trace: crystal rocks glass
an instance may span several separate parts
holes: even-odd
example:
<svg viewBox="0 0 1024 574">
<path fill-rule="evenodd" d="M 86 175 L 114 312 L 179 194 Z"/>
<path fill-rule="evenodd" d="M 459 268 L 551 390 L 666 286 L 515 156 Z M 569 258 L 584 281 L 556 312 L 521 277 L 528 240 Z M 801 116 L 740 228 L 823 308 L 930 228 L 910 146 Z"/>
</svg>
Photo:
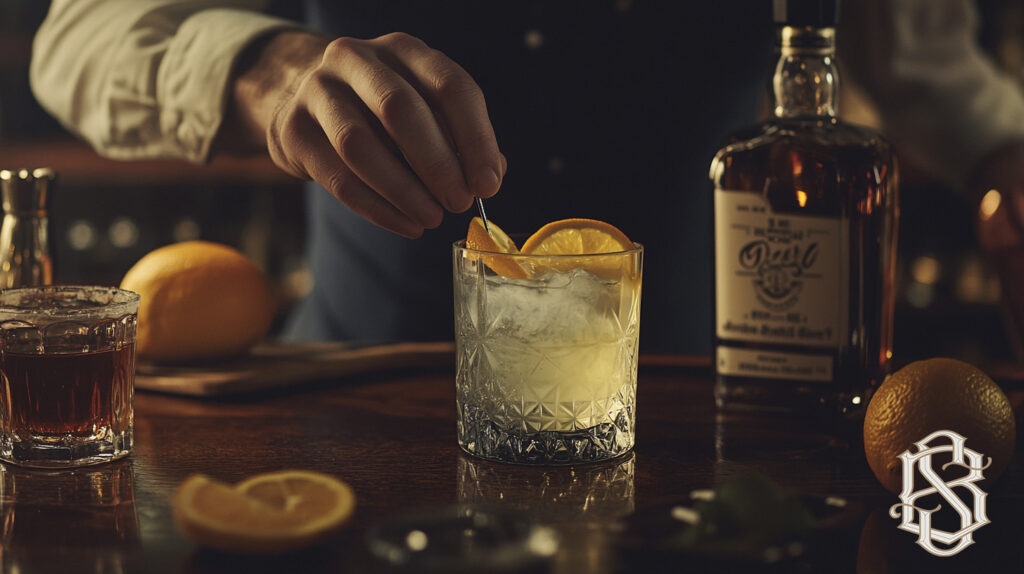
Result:
<svg viewBox="0 0 1024 574">
<path fill-rule="evenodd" d="M 624 252 L 587 255 L 509 255 L 472 250 L 461 241 L 454 243 L 454 294 L 457 376 L 458 440 L 463 450 L 483 458 L 513 463 L 564 464 L 604 460 L 627 453 L 634 445 L 637 358 L 643 249 L 639 244 Z M 510 262 L 528 271 L 528 279 L 511 279 L 491 270 L 507 268 Z"/>
<path fill-rule="evenodd" d="M 130 453 L 133 441 L 133 417 L 134 357 L 139 299 L 137 294 L 115 288 L 87 286 L 50 286 L 0 290 L 0 460 L 31 467 L 70 467 L 100 463 L 124 457 Z"/>
</svg>

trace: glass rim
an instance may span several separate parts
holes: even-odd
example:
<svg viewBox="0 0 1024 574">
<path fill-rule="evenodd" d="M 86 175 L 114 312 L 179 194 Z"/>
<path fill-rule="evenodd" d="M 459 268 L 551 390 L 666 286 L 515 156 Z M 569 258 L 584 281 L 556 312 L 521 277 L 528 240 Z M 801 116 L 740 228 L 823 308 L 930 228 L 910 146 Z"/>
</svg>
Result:
<svg viewBox="0 0 1024 574">
<path fill-rule="evenodd" d="M 141 298 L 138 293 L 116 287 L 97 285 L 49 285 L 0 289 L 0 321 L 31 315 L 62 318 L 69 317 L 107 316 L 112 317 L 136 313 Z M 41 294 L 66 292 L 105 293 L 110 294 L 110 301 L 99 306 L 76 308 L 40 308 L 6 302 L 7 297 L 19 294 L 41 293 Z"/>
<path fill-rule="evenodd" d="M 634 249 L 611 252 L 580 254 L 539 254 L 509 253 L 497 251 L 490 251 L 470 248 L 465 245 L 466 239 L 460 239 L 452 243 L 453 249 L 484 255 L 496 255 L 513 258 L 532 259 L 571 259 L 600 257 L 625 256 L 644 253 L 644 248 L 643 244 L 633 241 Z"/>
</svg>

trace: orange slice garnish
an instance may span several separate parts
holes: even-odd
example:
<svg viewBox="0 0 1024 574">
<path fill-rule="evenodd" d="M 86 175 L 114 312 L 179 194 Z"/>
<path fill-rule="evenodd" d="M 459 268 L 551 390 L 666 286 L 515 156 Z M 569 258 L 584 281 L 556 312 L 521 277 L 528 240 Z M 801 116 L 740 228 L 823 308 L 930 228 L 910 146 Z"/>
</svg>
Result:
<svg viewBox="0 0 1024 574">
<path fill-rule="evenodd" d="M 610 224 L 597 220 L 576 218 L 556 221 L 544 226 L 525 241 L 522 254 L 562 256 L 585 255 L 589 257 L 553 257 L 544 259 L 542 266 L 564 272 L 576 268 L 583 268 L 596 275 L 607 277 L 613 277 L 619 273 L 622 265 L 622 256 L 594 257 L 592 255 L 617 253 L 634 249 L 634 244 L 622 231 Z"/>
<path fill-rule="evenodd" d="M 192 475 L 177 489 L 172 504 L 175 520 L 181 530 L 201 546 L 228 552 L 251 554 L 278 554 L 303 548 L 322 541 L 339 530 L 354 512 L 355 497 L 349 485 L 331 476 L 309 471 L 287 470 L 254 476 L 234 486 L 214 480 L 204 475 Z"/>
<path fill-rule="evenodd" d="M 474 217 L 471 221 L 467 232 L 466 247 L 478 251 L 489 252 L 480 256 L 485 265 L 497 273 L 505 277 L 515 279 L 527 279 L 531 275 L 512 257 L 506 257 L 497 254 L 507 254 L 518 255 L 520 252 L 515 243 L 501 228 L 492 221 L 488 221 L 490 234 L 485 227 L 483 221 L 480 217 Z"/>
<path fill-rule="evenodd" d="M 547 224 L 527 239 L 523 246 L 522 254 L 577 255 L 612 253 L 631 250 L 635 246 L 624 233 L 612 225 L 598 220 L 576 218 L 556 221 Z"/>
</svg>

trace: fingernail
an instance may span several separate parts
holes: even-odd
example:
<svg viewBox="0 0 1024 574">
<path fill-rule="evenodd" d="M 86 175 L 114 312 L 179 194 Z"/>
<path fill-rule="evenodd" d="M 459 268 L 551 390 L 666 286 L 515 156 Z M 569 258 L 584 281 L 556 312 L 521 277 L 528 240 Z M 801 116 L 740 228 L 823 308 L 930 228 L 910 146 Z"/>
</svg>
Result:
<svg viewBox="0 0 1024 574">
<path fill-rule="evenodd" d="M 473 187 L 474 194 L 480 197 L 486 198 L 495 195 L 498 191 L 501 179 L 500 175 L 495 170 L 485 168 L 477 172 Z"/>
</svg>

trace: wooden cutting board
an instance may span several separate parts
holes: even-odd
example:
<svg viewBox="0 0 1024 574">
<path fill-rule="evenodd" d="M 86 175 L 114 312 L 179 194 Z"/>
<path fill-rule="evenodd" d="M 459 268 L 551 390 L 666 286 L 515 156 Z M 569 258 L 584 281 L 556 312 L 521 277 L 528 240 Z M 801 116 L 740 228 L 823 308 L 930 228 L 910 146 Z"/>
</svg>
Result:
<svg viewBox="0 0 1024 574">
<path fill-rule="evenodd" d="M 454 367 L 454 344 L 450 342 L 406 343 L 370 346 L 336 342 L 304 344 L 266 344 L 257 346 L 246 356 L 218 362 L 189 365 L 163 365 L 141 362 L 137 364 L 135 389 L 198 396 L 222 396 L 287 387 L 311 381 L 320 381 L 386 370 L 421 367 L 427 369 Z"/>
</svg>

